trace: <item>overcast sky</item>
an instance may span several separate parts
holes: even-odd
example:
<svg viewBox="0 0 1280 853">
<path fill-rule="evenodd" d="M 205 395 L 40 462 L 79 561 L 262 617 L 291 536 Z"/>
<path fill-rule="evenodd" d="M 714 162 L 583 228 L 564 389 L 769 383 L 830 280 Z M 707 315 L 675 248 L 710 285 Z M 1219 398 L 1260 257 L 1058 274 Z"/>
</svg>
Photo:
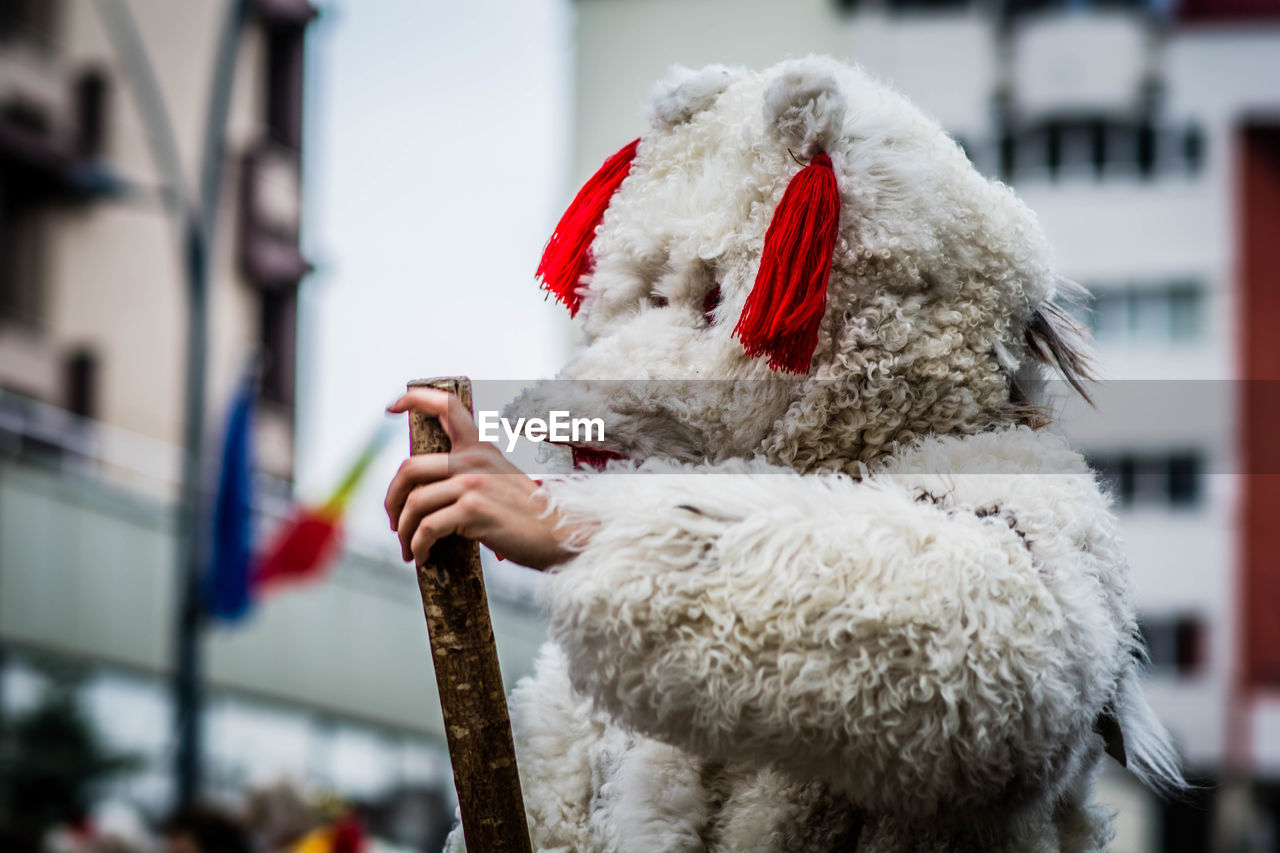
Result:
<svg viewBox="0 0 1280 853">
<path fill-rule="evenodd" d="M 320 500 L 381 418 L 382 410 L 410 378 L 459 373 L 478 378 L 525 379 L 553 374 L 566 355 L 573 338 L 564 310 L 545 300 L 532 275 L 543 245 L 572 188 L 566 186 L 570 163 L 571 14 L 568 0 L 467 0 L 330 0 L 310 40 L 305 245 L 318 270 L 304 284 L 300 311 L 298 469 L 301 498 Z M 351 507 L 353 538 L 397 554 L 380 509 L 382 492 L 408 444 L 404 426 Z"/>
</svg>

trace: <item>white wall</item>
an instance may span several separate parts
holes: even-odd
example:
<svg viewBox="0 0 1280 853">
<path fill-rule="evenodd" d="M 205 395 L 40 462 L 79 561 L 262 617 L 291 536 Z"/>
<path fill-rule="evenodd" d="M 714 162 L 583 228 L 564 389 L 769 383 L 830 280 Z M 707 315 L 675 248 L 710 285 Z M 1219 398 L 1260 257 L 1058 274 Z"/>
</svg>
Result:
<svg viewBox="0 0 1280 853">
<path fill-rule="evenodd" d="M 713 1 L 628 3 L 621 0 L 579 0 L 575 187 L 627 139 L 642 130 L 643 95 L 669 64 L 738 63 L 760 68 L 787 57 L 818 51 L 853 59 L 890 81 L 968 141 L 988 141 L 993 134 L 993 98 L 1001 82 L 1009 83 L 1014 109 L 1025 115 L 1073 109 L 1124 111 L 1136 108 L 1142 77 L 1154 70 L 1165 85 L 1165 123 L 1196 122 L 1206 135 L 1206 160 L 1195 176 L 1160 176 L 1149 183 L 1131 178 L 1020 181 L 1016 188 L 1044 223 L 1063 274 L 1086 284 L 1150 286 L 1188 278 L 1205 286 L 1203 335 L 1191 344 L 1138 339 L 1105 344 L 1100 356 L 1104 375 L 1115 380 L 1101 418 L 1074 417 L 1066 431 L 1090 450 L 1151 449 L 1189 443 L 1203 448 L 1209 473 L 1202 505 L 1184 511 L 1156 509 L 1122 512 L 1139 609 L 1150 616 L 1197 613 L 1207 622 L 1209 667 L 1191 678 L 1152 677 L 1154 702 L 1195 764 L 1216 764 L 1224 750 L 1234 650 L 1236 498 L 1234 439 L 1235 192 L 1231 135 L 1244 114 L 1280 112 L 1280 33 L 1222 27 L 1149 31 L 1133 16 L 1118 14 L 1041 15 L 1020 23 L 1009 44 L 1009 66 L 1002 68 L 992 21 L 964 14 L 860 12 L 844 18 L 825 0 L 782 3 Z M 1258 717 L 1258 731 L 1279 731 L 1278 715 Z"/>
<path fill-rule="evenodd" d="M 159 506 L 97 484 L 0 460 L 0 642 L 157 674 L 171 671 L 174 591 L 172 517 Z M 245 625 L 212 628 L 206 641 L 208 678 L 211 686 L 425 735 L 441 736 L 440 712 L 419 593 L 412 570 L 404 565 L 347 554 L 325 579 L 265 596 Z M 508 687 L 531 669 L 533 656 L 544 638 L 544 627 L 533 606 L 514 606 L 491 594 L 491 605 L 501 664 Z"/>
</svg>

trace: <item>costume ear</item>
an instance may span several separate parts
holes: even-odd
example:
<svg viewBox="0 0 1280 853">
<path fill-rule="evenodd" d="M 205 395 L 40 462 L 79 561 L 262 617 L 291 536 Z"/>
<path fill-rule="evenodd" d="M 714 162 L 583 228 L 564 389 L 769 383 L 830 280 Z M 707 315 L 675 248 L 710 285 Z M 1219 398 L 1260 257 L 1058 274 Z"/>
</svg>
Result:
<svg viewBox="0 0 1280 853">
<path fill-rule="evenodd" d="M 582 301 L 579 285 L 582 277 L 590 273 L 594 262 L 591 247 L 596 231 L 615 192 L 628 175 L 640 141 L 636 139 L 608 159 L 580 190 L 562 216 L 546 246 L 536 273 L 546 290 L 568 307 L 571 316 L 576 316 Z"/>
<path fill-rule="evenodd" d="M 651 125 L 656 128 L 674 126 L 688 121 L 693 115 L 710 107 L 716 99 L 730 84 L 738 71 L 722 65 L 713 65 L 697 70 L 674 64 L 660 81 L 651 89 L 649 116 Z"/>
<path fill-rule="evenodd" d="M 846 110 L 845 98 L 834 73 L 826 60 L 811 58 L 788 66 L 767 87 L 764 97 L 764 116 L 766 125 L 777 137 L 781 143 L 802 159 L 809 159 L 823 151 L 831 151 L 841 134 Z"/>
</svg>

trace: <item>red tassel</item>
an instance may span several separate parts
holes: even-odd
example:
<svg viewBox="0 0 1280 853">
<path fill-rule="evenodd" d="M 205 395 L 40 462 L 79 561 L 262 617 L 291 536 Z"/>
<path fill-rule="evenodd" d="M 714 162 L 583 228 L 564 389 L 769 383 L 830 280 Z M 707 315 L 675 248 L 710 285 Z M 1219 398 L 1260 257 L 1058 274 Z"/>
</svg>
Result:
<svg viewBox="0 0 1280 853">
<path fill-rule="evenodd" d="M 767 232 L 757 278 L 734 330 L 749 356 L 768 355 L 771 369 L 796 373 L 808 372 L 826 305 L 826 292 L 839 225 L 840 196 L 830 156 L 822 152 L 792 178 L 775 212 Z"/>
<path fill-rule="evenodd" d="M 582 298 L 578 288 L 582 277 L 591 271 L 593 264 L 591 249 L 596 230 L 615 191 L 629 173 L 640 140 L 636 139 L 608 159 L 579 191 L 560 220 L 544 251 L 536 275 L 542 280 L 544 288 L 567 306 L 572 317 L 578 312 Z"/>
</svg>

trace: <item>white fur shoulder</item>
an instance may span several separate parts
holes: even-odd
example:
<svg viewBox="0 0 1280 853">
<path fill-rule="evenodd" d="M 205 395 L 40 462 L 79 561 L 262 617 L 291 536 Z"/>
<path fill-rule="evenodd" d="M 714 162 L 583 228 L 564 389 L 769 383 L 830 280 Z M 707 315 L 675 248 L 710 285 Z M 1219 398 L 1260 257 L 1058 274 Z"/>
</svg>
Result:
<svg viewBox="0 0 1280 853">
<path fill-rule="evenodd" d="M 706 758 L 766 764 L 825 781 L 864 810 L 929 814 L 948 807 L 1049 802 L 1100 754 L 1097 716 L 1124 701 L 1125 685 L 1134 678 L 1134 618 L 1108 503 L 1082 459 L 1054 435 L 1016 428 L 963 438 L 925 439 L 858 481 L 842 475 L 804 475 L 756 461 L 697 466 L 653 462 L 544 484 L 549 500 L 576 527 L 590 532 L 576 557 L 552 577 L 546 588 L 553 637 L 564 649 L 573 686 L 622 724 Z"/>
</svg>

